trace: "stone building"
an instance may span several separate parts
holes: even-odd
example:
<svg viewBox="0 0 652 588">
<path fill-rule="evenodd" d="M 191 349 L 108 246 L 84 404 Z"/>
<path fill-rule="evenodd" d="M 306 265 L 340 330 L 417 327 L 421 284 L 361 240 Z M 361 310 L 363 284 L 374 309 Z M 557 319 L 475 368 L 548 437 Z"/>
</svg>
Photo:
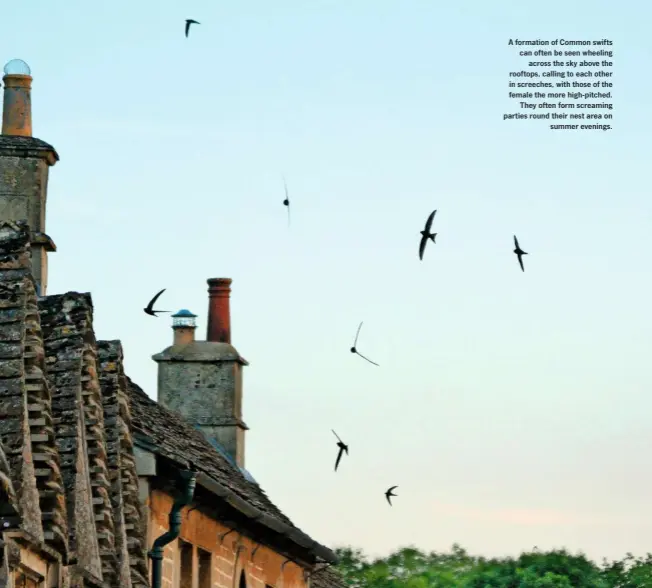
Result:
<svg viewBox="0 0 652 588">
<path fill-rule="evenodd" d="M 345 585 L 331 565 L 337 562 L 334 553 L 302 532 L 273 504 L 245 467 L 245 424 L 242 418 L 242 369 L 248 364 L 231 344 L 229 299 L 230 279 L 209 280 L 208 340 L 195 340 L 195 315 L 184 309 L 173 316 L 173 344 L 153 357 L 159 367 L 157 404 L 124 373 L 121 342 L 97 340 L 93 327 L 93 306 L 90 293 L 47 294 L 47 255 L 57 249 L 44 230 L 49 168 L 60 159 L 52 146 L 31 136 L 31 71 L 18 59 L 5 66 L 2 133 L 0 137 L 0 588 L 79 588 L 83 587 L 154 588 L 337 588 Z"/>
</svg>

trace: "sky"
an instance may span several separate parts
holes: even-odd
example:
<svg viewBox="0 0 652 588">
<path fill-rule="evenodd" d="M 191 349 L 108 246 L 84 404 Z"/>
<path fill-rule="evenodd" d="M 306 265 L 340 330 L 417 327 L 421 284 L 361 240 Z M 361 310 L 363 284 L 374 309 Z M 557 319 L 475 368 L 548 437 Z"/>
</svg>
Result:
<svg viewBox="0 0 652 588">
<path fill-rule="evenodd" d="M 245 464 L 275 503 L 302 529 L 324 545 L 355 545 L 376 556 L 410 543 L 426 550 L 448 550 L 455 541 L 476 555 L 515 555 L 524 550 L 564 547 L 598 560 L 652 551 L 652 469 L 647 465 L 652 436 L 650 271 L 652 204 L 649 193 L 650 123 L 650 5 L 631 1 L 582 0 L 529 3 L 516 1 L 336 0 L 99 2 L 30 0 L 3 6 L 0 62 L 20 57 L 32 67 L 33 135 L 54 145 L 62 159 L 50 172 L 46 228 L 59 250 L 50 256 L 49 293 L 92 292 L 96 337 L 123 341 L 127 374 L 156 399 L 157 364 L 150 358 L 173 342 L 169 315 L 154 319 L 141 311 L 154 292 L 167 287 L 158 306 L 174 311 L 185 307 L 198 314 L 197 337 L 205 339 L 208 277 L 232 277 L 232 342 L 250 363 L 244 374 L 244 417 L 248 426 Z M 613 40 L 613 131 L 550 131 L 545 123 L 501 120 L 514 106 L 507 98 L 507 72 L 523 66 L 508 38 Z M 434 208 L 437 239 L 418 260 L 419 231 Z M 350 445 L 350 455 L 333 471 L 337 449 L 331 427 Z M 358 346 L 379 368 L 348 353 L 359 322 L 364 321 Z M 514 233 L 527 254 L 523 273 L 512 251 Z M 285 175 L 292 203 L 291 227 L 282 205 Z M 383 492 L 398 484 L 393 509 L 386 504 Z M 185 39 L 184 19 L 200 20 Z"/>
</svg>

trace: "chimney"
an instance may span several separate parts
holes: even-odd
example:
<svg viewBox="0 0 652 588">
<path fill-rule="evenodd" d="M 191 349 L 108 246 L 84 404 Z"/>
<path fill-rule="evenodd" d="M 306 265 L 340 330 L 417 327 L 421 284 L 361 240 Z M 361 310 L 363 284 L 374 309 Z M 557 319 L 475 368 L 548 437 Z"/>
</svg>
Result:
<svg viewBox="0 0 652 588">
<path fill-rule="evenodd" d="M 207 341 L 214 342 L 231 343 L 230 310 L 230 296 L 232 279 L 226 278 L 214 278 L 206 280 L 208 284 L 209 300 L 207 334 Z"/>
<path fill-rule="evenodd" d="M 5 64 L 3 82 L 5 87 L 4 92 L 2 126 L 2 135 L 32 137 L 31 99 L 31 86 L 32 80 L 30 68 L 25 62 L 19 59 L 15 59 Z"/>
<path fill-rule="evenodd" d="M 184 345 L 194 342 L 195 338 L 196 321 L 195 323 L 196 316 L 187 309 L 182 309 L 172 316 L 174 337 L 173 342 L 173 346 Z"/>
<path fill-rule="evenodd" d="M 245 468 L 245 434 L 248 429 L 242 417 L 243 367 L 249 364 L 231 344 L 229 303 L 231 278 L 208 279 L 209 300 L 207 341 L 195 341 L 195 315 L 187 310 L 181 310 L 173 316 L 174 344 L 152 357 L 158 364 L 158 401 L 164 406 L 181 414 L 186 420 L 203 433 L 212 444 L 239 468 Z"/>
<path fill-rule="evenodd" d="M 1 135 L 0 140 L 0 218 L 4 220 L 27 221 L 31 232 L 32 274 L 35 280 L 38 296 L 47 295 L 48 267 L 48 253 L 56 252 L 56 246 L 46 232 L 46 212 L 49 170 L 59 159 L 55 149 L 46 142 L 32 136 L 31 95 L 32 76 L 29 66 L 21 59 L 13 59 L 4 66 L 4 91 Z"/>
</svg>

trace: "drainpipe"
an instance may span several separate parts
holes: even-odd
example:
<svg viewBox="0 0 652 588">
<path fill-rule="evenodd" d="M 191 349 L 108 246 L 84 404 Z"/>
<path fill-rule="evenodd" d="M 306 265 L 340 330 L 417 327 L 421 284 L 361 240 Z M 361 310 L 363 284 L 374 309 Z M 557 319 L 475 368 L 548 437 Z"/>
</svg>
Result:
<svg viewBox="0 0 652 588">
<path fill-rule="evenodd" d="M 152 561 L 152 573 L 151 584 L 152 588 L 161 588 L 162 576 L 162 567 L 164 547 L 178 537 L 180 533 L 182 520 L 181 512 L 184 506 L 190 504 L 193 498 L 196 482 L 197 473 L 185 470 L 180 472 L 181 480 L 181 494 L 175 501 L 169 515 L 169 530 L 154 541 L 151 551 L 148 554 Z"/>
</svg>

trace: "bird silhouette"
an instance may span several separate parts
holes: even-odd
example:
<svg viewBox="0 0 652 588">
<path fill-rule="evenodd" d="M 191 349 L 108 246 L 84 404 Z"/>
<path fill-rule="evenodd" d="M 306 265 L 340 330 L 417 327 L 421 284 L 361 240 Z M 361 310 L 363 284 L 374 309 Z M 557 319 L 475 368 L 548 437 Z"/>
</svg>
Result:
<svg viewBox="0 0 652 588">
<path fill-rule="evenodd" d="M 363 324 L 363 322 L 361 322 L 358 328 L 354 342 L 354 345 L 350 348 L 351 353 L 354 353 L 358 355 L 370 363 L 377 366 L 380 365 L 376 363 L 359 353 L 356 347 L 360 331 Z"/>
<path fill-rule="evenodd" d="M 166 313 L 171 311 L 159 310 L 153 310 L 154 305 L 158 299 L 165 290 L 165 288 L 155 295 L 145 308 L 143 309 L 146 314 L 157 317 L 157 313 L 162 313 L 162 312 Z"/>
<path fill-rule="evenodd" d="M 290 226 L 290 202 L 288 193 L 287 184 L 284 177 L 285 198 L 283 202 L 283 205 L 287 207 L 288 215 L 288 226 Z"/>
<path fill-rule="evenodd" d="M 514 238 L 515 248 L 513 252 L 517 255 L 520 266 L 523 272 L 524 272 L 524 268 L 522 256 L 528 254 L 520 248 L 518 240 L 516 236 L 514 234 Z"/>
<path fill-rule="evenodd" d="M 345 451 L 348 457 L 348 445 L 344 444 L 334 430 L 332 431 L 338 440 L 337 445 L 339 449 L 335 464 L 335 471 L 337 471 L 338 466 L 342 457 L 342 456 Z"/>
<path fill-rule="evenodd" d="M 185 36 L 188 37 L 191 24 L 202 24 L 197 21 L 192 19 L 186 19 L 185 32 Z"/>
<path fill-rule="evenodd" d="M 399 486 L 392 486 L 394 487 L 390 487 L 385 493 L 385 496 L 390 506 L 392 506 L 391 499 L 390 497 L 394 497 L 398 495 L 392 493 L 392 491 L 398 487 Z"/>
<path fill-rule="evenodd" d="M 434 210 L 430 215 L 427 220 L 424 229 L 420 233 L 422 236 L 420 243 L 419 250 L 419 257 L 422 261 L 426 245 L 429 238 L 436 244 L 435 238 L 438 233 L 430 233 L 431 228 L 435 214 L 436 214 L 437 210 Z"/>
</svg>

